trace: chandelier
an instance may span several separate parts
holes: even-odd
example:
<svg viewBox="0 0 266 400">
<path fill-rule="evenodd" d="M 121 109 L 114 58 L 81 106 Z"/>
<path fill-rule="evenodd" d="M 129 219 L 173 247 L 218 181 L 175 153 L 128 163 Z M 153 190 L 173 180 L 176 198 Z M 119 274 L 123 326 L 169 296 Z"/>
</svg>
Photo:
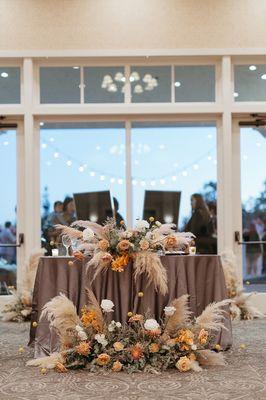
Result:
<svg viewBox="0 0 266 400">
<path fill-rule="evenodd" d="M 137 71 L 133 71 L 130 75 L 129 79 L 130 83 L 136 83 L 133 89 L 133 93 L 137 94 L 141 94 L 145 91 L 151 91 L 155 89 L 158 85 L 158 78 L 154 77 L 152 74 L 148 73 L 141 78 L 139 73 Z M 118 92 L 125 93 L 125 86 L 126 78 L 122 72 L 117 72 L 113 77 L 108 74 L 104 76 L 102 81 L 101 88 L 113 93 Z"/>
</svg>

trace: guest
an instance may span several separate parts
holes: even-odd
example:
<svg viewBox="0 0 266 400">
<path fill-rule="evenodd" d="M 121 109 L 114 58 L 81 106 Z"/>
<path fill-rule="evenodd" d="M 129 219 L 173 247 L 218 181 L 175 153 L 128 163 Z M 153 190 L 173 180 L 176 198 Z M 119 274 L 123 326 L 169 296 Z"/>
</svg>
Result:
<svg viewBox="0 0 266 400">
<path fill-rule="evenodd" d="M 266 273 L 266 244 L 263 244 L 262 247 L 263 252 L 262 259 L 262 274 L 265 275 Z M 266 221 L 264 221 L 264 232 L 262 236 L 261 240 L 266 242 Z"/>
<path fill-rule="evenodd" d="M 114 208 L 114 215 L 116 222 L 117 227 L 121 227 L 120 226 L 121 221 L 125 221 L 124 220 L 121 214 L 118 212 L 119 208 L 119 204 L 118 200 L 114 197 L 113 196 Z"/>
<path fill-rule="evenodd" d="M 51 213 L 50 213 L 48 217 L 45 225 L 48 227 L 53 226 L 57 224 L 63 224 L 64 222 L 63 217 L 62 219 L 63 207 L 63 203 L 60 201 L 56 201 L 54 204 L 54 211 Z"/>
<path fill-rule="evenodd" d="M 5 244 L 15 244 L 16 242 L 16 237 L 13 232 L 12 227 L 12 225 L 10 221 L 6 221 L 4 229 L 0 232 L 0 243 Z M 10 264 L 15 264 L 16 262 L 16 248 L 14 247 L 0 247 L 0 257 L 2 257 Z"/>
<path fill-rule="evenodd" d="M 193 233 L 196 237 L 196 242 L 197 252 L 203 254 L 205 253 L 210 254 L 215 254 L 217 250 L 217 241 L 214 235 L 214 227 L 212 219 L 208 207 L 203 198 L 201 194 L 193 194 L 191 197 L 191 201 L 192 215 L 185 228 L 185 230 Z"/>
<path fill-rule="evenodd" d="M 257 270 L 258 268 L 258 262 L 259 258 L 261 255 L 261 248 L 260 244 L 249 244 L 251 245 L 246 245 L 246 250 L 247 270 L 247 274 L 252 276 L 256 276 L 258 272 Z M 256 225 L 253 221 L 250 225 L 249 230 L 243 233 L 243 235 L 244 241 L 248 242 L 253 241 L 260 241 L 260 238 L 256 229 Z"/>
<path fill-rule="evenodd" d="M 66 197 L 63 203 L 62 223 L 64 225 L 70 226 L 76 219 L 75 214 L 75 207 L 74 203 L 73 198 L 69 197 Z"/>
</svg>

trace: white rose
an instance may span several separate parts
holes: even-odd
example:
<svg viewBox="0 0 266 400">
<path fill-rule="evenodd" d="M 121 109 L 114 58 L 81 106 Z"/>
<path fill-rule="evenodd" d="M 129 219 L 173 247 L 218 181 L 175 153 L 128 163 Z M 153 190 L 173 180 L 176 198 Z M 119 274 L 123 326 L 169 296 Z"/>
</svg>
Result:
<svg viewBox="0 0 266 400">
<path fill-rule="evenodd" d="M 162 225 L 159 221 L 155 221 L 155 225 L 158 227 L 160 227 Z"/>
<path fill-rule="evenodd" d="M 113 311 L 114 304 L 111 300 L 105 299 L 104 298 L 101 302 L 101 308 L 102 308 L 104 312 L 109 313 L 109 312 L 113 312 L 114 310 Z"/>
<path fill-rule="evenodd" d="M 155 330 L 159 328 L 159 326 L 158 322 L 154 319 L 147 319 L 144 324 L 144 328 L 147 330 Z"/>
<path fill-rule="evenodd" d="M 78 325 L 77 324 L 75 328 L 77 332 L 83 331 L 82 327 Z"/>
<path fill-rule="evenodd" d="M 117 328 L 121 328 L 122 326 L 123 325 L 119 322 L 116 322 L 116 326 Z"/>
<path fill-rule="evenodd" d="M 197 350 L 197 347 L 194 343 L 191 347 L 192 350 Z"/>
<path fill-rule="evenodd" d="M 94 233 L 92 229 L 88 228 L 87 228 L 83 231 L 82 235 L 83 233 L 83 240 L 85 241 L 89 241 L 94 237 Z"/>
<path fill-rule="evenodd" d="M 95 340 L 104 347 L 108 344 L 108 342 L 105 338 L 105 335 L 103 334 L 96 334 L 95 336 Z"/>
<path fill-rule="evenodd" d="M 113 324 L 109 324 L 108 329 L 109 332 L 113 332 L 115 330 L 115 326 Z"/>
<path fill-rule="evenodd" d="M 31 314 L 32 310 L 30 309 L 25 309 L 21 311 L 21 314 L 25 317 L 29 316 Z"/>
<path fill-rule="evenodd" d="M 167 316 L 171 316 L 175 313 L 176 309 L 175 307 L 171 306 L 166 306 L 164 309 L 165 315 Z"/>
<path fill-rule="evenodd" d="M 149 228 L 149 223 L 145 220 L 139 220 L 138 222 L 137 220 L 136 227 L 135 226 L 136 230 L 141 231 L 142 231 Z"/>
</svg>

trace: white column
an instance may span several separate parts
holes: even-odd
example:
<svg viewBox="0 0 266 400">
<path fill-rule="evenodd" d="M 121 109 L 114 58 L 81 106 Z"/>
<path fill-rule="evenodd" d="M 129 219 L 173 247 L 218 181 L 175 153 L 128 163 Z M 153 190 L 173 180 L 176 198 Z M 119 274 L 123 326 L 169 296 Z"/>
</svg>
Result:
<svg viewBox="0 0 266 400">
<path fill-rule="evenodd" d="M 33 106 L 33 64 L 32 59 L 25 58 L 23 64 L 23 75 L 24 105 L 25 109 L 24 120 L 24 197 L 23 206 L 24 210 L 23 225 L 23 231 L 25 235 L 25 242 L 24 246 L 25 256 L 26 263 L 33 250 L 40 247 L 40 199 L 39 176 L 39 132 L 37 124 L 34 124 L 34 120 L 32 112 Z"/>
<path fill-rule="evenodd" d="M 132 227 L 133 223 L 132 218 L 132 205 L 133 207 L 132 197 L 133 193 L 132 188 L 132 171 L 131 165 L 132 167 L 131 158 L 131 123 L 130 121 L 126 121 L 125 125 L 126 133 L 126 172 L 125 170 L 126 176 L 126 209 L 127 221 L 127 225 L 129 228 Z"/>
<path fill-rule="evenodd" d="M 222 93 L 223 113 L 221 123 L 218 127 L 217 143 L 218 151 L 218 202 L 217 206 L 218 210 L 218 252 L 227 251 L 232 251 L 234 246 L 234 239 L 232 217 L 233 219 L 233 190 L 232 167 L 232 121 L 231 112 L 232 94 L 231 71 L 231 60 L 229 56 L 224 56 L 222 60 Z"/>
</svg>

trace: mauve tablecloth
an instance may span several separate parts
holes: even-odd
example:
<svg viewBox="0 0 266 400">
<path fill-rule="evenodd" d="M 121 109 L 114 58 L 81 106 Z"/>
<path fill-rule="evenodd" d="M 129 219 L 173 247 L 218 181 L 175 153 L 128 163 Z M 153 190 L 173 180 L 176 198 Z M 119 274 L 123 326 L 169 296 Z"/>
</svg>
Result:
<svg viewBox="0 0 266 400">
<path fill-rule="evenodd" d="M 146 287 L 146 279 L 144 274 L 136 283 L 133 277 L 133 265 L 129 264 L 123 273 L 114 272 L 110 269 L 99 275 L 91 282 L 95 271 L 89 269 L 87 275 L 85 264 L 73 258 L 61 257 L 41 257 L 38 268 L 33 295 L 33 307 L 32 322 L 37 321 L 39 325 L 34 329 L 31 323 L 30 344 L 34 343 L 35 349 L 35 357 L 46 355 L 58 350 L 58 341 L 56 333 L 50 329 L 47 320 L 39 321 L 41 310 L 45 303 L 61 292 L 71 299 L 79 311 L 86 302 L 85 286 L 91 288 L 99 301 L 105 298 L 113 301 L 115 305 L 114 312 L 110 315 L 111 319 L 122 322 L 126 322 L 128 311 L 143 313 L 149 310 L 157 320 L 162 316 L 163 308 L 175 298 L 188 293 L 189 297 L 190 307 L 194 315 L 198 316 L 209 303 L 226 299 L 226 292 L 224 276 L 219 256 L 211 255 L 180 256 L 168 255 L 161 258 L 162 262 L 167 269 L 168 279 L 168 293 L 164 296 L 155 292 L 153 285 Z M 224 323 L 227 329 L 223 329 L 217 334 L 215 342 L 220 344 L 223 349 L 229 348 L 232 343 L 232 331 L 230 317 L 228 313 Z M 144 297 L 138 297 L 138 292 L 144 292 Z M 69 266 L 68 261 L 73 261 L 73 265 Z"/>
</svg>

